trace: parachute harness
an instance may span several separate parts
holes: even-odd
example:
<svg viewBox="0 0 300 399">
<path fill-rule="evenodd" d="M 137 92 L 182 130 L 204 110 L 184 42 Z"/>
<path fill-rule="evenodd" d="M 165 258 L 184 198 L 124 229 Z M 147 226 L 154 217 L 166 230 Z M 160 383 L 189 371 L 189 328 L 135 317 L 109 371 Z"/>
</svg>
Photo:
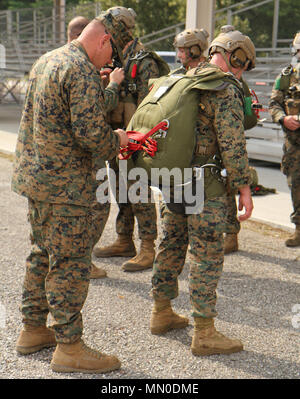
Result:
<svg viewBox="0 0 300 399">
<path fill-rule="evenodd" d="M 134 152 L 141 150 L 145 151 L 149 156 L 153 157 L 157 151 L 157 141 L 151 138 L 150 136 L 159 131 L 164 138 L 169 127 L 169 120 L 164 120 L 158 124 L 154 127 L 146 134 L 141 133 L 136 131 L 127 131 L 127 135 L 129 139 L 129 142 L 127 146 L 120 149 L 119 160 L 126 160 L 130 158 Z"/>
</svg>

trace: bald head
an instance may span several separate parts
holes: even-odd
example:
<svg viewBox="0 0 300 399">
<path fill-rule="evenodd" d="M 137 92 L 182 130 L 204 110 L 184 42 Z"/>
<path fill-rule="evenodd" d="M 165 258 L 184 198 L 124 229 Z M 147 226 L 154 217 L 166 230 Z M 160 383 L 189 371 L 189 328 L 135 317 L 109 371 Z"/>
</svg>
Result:
<svg viewBox="0 0 300 399">
<path fill-rule="evenodd" d="M 86 51 L 92 63 L 99 69 L 104 66 L 110 63 L 112 54 L 111 40 L 111 36 L 106 30 L 104 26 L 101 21 L 94 19 L 86 26 L 78 38 L 78 42 L 79 41 Z"/>
<path fill-rule="evenodd" d="M 90 22 L 89 19 L 86 18 L 82 16 L 78 16 L 74 18 L 69 22 L 67 32 L 68 38 L 68 42 L 70 42 L 73 40 L 78 38 L 83 30 L 89 23 Z"/>
</svg>

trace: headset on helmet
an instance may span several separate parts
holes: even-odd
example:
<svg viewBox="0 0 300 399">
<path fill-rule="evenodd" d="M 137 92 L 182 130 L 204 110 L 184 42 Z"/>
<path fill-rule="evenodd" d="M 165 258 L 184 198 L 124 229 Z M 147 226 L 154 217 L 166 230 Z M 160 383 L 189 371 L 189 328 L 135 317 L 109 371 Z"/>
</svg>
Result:
<svg viewBox="0 0 300 399">
<path fill-rule="evenodd" d="M 176 49 L 180 47 L 189 49 L 189 54 L 191 58 L 195 59 L 201 56 L 201 54 L 208 48 L 208 43 L 207 39 L 209 35 L 205 29 L 187 29 L 182 32 L 176 35 L 173 44 Z"/>
<path fill-rule="evenodd" d="M 242 68 L 247 66 L 247 70 L 252 70 L 255 66 L 255 62 L 256 58 L 255 51 L 255 47 L 253 43 L 250 38 L 234 28 L 232 25 L 226 25 L 221 28 L 221 33 L 214 39 L 210 45 L 209 50 L 209 54 L 210 56 L 216 52 L 224 51 L 230 53 L 231 53 L 230 60 L 231 65 L 236 68 Z"/>
</svg>

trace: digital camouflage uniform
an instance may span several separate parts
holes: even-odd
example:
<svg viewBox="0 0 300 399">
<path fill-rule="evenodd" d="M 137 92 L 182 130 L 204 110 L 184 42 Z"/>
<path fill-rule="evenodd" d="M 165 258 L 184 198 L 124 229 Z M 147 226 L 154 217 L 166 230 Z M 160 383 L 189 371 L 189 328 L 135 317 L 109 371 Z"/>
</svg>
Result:
<svg viewBox="0 0 300 399">
<path fill-rule="evenodd" d="M 283 126 L 284 137 L 283 154 L 281 167 L 282 171 L 287 177 L 289 186 L 291 190 L 291 195 L 293 206 L 293 212 L 291 215 L 291 222 L 297 225 L 300 225 L 300 128 L 293 132 Z M 273 86 L 272 92 L 269 105 L 269 109 L 274 122 L 279 123 L 281 122 L 281 118 L 288 115 L 287 110 L 285 107 L 288 100 L 292 98 L 292 93 L 289 88 L 300 84 L 300 63 L 297 63 L 295 67 L 289 66 L 283 70 L 282 74 L 278 75 Z"/>
<path fill-rule="evenodd" d="M 148 93 L 148 80 L 160 76 L 158 65 L 150 53 L 144 51 L 142 59 L 128 62 L 128 59 L 134 58 L 145 47 L 139 42 L 134 42 L 133 37 L 129 29 L 122 20 L 113 17 L 114 9 L 123 9 L 127 12 L 125 7 L 113 7 L 96 17 L 105 25 L 107 30 L 113 37 L 117 51 L 119 60 L 124 68 L 125 72 L 125 78 L 119 90 L 119 101 L 118 106 L 108 114 L 108 121 L 114 129 L 120 128 L 125 129 L 137 106 Z M 117 183 L 116 192 L 116 200 L 118 204 L 119 210 L 116 223 L 116 230 L 118 234 L 130 236 L 133 234 L 134 224 L 134 215 L 137 218 L 140 238 L 145 240 L 150 239 L 155 239 L 157 235 L 156 218 L 156 213 L 155 204 L 150 203 L 144 204 L 118 203 L 118 185 Z M 116 160 L 112 160 L 109 164 L 116 174 L 118 183 L 118 166 Z M 132 69 L 134 64 L 137 64 L 136 76 L 132 79 Z"/>
<path fill-rule="evenodd" d="M 159 69 L 153 57 L 149 54 L 138 63 L 137 76 L 135 80 L 136 90 L 130 93 L 125 93 L 124 86 L 126 83 L 126 76 L 124 84 L 121 87 L 120 92 L 119 105 L 110 115 L 111 125 L 115 128 L 126 128 L 127 125 L 137 106 L 149 92 L 148 83 L 149 79 L 159 77 Z M 150 240 L 156 239 L 157 235 L 156 216 L 156 211 L 155 204 L 150 202 L 133 204 L 129 202 L 123 203 L 118 202 L 119 193 L 117 190 L 117 201 L 119 209 L 116 221 L 116 232 L 120 235 L 132 236 L 134 229 L 134 215 L 137 219 L 139 235 L 139 239 Z M 133 52 L 132 57 L 142 49 L 142 45 L 138 44 Z M 113 163 L 110 164 L 117 174 L 118 167 Z M 132 43 L 127 50 L 125 54 L 131 54 Z M 128 55 L 124 60 L 126 65 Z"/>
<path fill-rule="evenodd" d="M 115 66 L 123 66 L 125 74 L 125 78 L 121 85 L 118 107 L 109 114 L 109 123 L 115 128 L 126 128 L 138 105 L 148 93 L 148 80 L 169 72 L 167 64 L 154 52 L 146 51 L 141 43 L 133 36 L 131 32 L 135 25 L 135 11 L 129 8 L 115 6 L 100 14 L 97 19 L 101 21 L 107 30 L 112 36 L 114 54 L 113 58 Z M 96 257 L 124 256 L 133 258 L 122 264 L 122 270 L 131 272 L 152 268 L 155 253 L 154 244 L 157 235 L 156 216 L 155 204 L 151 202 L 132 204 L 128 198 L 125 204 L 119 199 L 119 175 L 118 158 L 109 163 L 112 174 L 116 175 L 115 198 L 119 208 L 116 224 L 117 238 L 112 244 L 104 247 L 97 246 L 93 252 Z M 137 219 L 139 235 L 141 241 L 138 254 L 133 240 L 133 233 L 135 220 L 134 215 Z M 127 181 L 128 189 L 134 182 Z M 148 186 L 148 196 L 151 197 L 151 190 Z"/>
<path fill-rule="evenodd" d="M 93 159 L 94 165 L 92 170 L 94 174 L 94 191 L 95 193 L 94 200 L 91 207 L 92 208 L 91 223 L 90 233 L 92 237 L 92 246 L 94 247 L 99 240 L 104 229 L 109 216 L 110 208 L 109 202 L 101 203 L 97 202 L 96 193 L 98 187 L 101 182 L 97 181 L 96 178 L 97 171 L 102 168 L 105 168 L 106 166 L 102 159 L 98 158 L 97 154 L 93 154 Z M 105 111 L 103 114 L 106 120 L 108 119 L 107 114 L 118 106 L 119 90 L 118 85 L 114 83 L 110 83 L 104 90 L 102 82 L 100 78 L 101 85 L 101 89 L 104 94 L 104 101 Z"/>
<path fill-rule="evenodd" d="M 236 193 L 232 192 L 227 194 L 227 223 L 226 234 L 238 234 L 240 230 L 241 226 L 239 219 L 238 221 L 237 213 L 238 213 L 236 201 Z M 244 115 L 244 130 L 252 129 L 257 123 L 257 117 L 252 110 L 252 115 Z M 241 80 L 243 86 L 244 96 L 251 96 L 247 83 L 242 79 Z"/>
<path fill-rule="evenodd" d="M 223 244 L 223 234 L 226 228 L 226 189 L 224 183 L 208 178 L 208 184 L 205 188 L 206 197 L 202 213 L 189 215 L 173 213 L 166 204 L 162 206 L 161 213 L 163 236 L 153 268 L 152 289 L 154 300 L 174 299 L 178 294 L 178 278 L 184 265 L 189 244 L 190 264 L 190 298 L 192 306 L 192 317 L 198 317 L 211 318 L 216 316 L 216 289 L 222 270 L 224 257 Z M 214 155 L 220 156 L 227 171 L 227 183 L 232 191 L 241 186 L 248 185 L 250 177 L 249 171 L 245 137 L 243 131 L 243 102 L 240 91 L 235 85 L 229 84 L 224 90 L 216 91 L 205 91 L 200 96 L 200 104 L 198 118 L 198 127 L 196 137 L 196 150 L 193 165 L 203 165 Z M 215 196 L 208 198 L 207 194 L 210 190 L 209 184 L 214 185 Z M 214 67 L 210 64 L 203 63 L 199 65 L 199 70 L 208 67 Z"/>
<path fill-rule="evenodd" d="M 90 230 L 92 218 L 92 205 L 95 200 L 95 168 L 104 165 L 104 160 L 114 158 L 119 150 L 119 137 L 105 121 L 104 93 L 101 87 L 99 72 L 90 61 L 85 51 L 78 41 L 73 42 L 44 55 L 35 63 L 29 77 L 29 84 L 19 131 L 14 169 L 12 180 L 12 190 L 27 197 L 29 205 L 28 217 L 31 225 L 31 252 L 27 259 L 21 309 L 24 325 L 44 326 L 49 310 L 54 318 L 54 329 L 57 342 L 70 343 L 77 341 L 82 335 L 82 323 L 81 312 L 88 290 L 91 261 L 92 237 Z"/>
</svg>

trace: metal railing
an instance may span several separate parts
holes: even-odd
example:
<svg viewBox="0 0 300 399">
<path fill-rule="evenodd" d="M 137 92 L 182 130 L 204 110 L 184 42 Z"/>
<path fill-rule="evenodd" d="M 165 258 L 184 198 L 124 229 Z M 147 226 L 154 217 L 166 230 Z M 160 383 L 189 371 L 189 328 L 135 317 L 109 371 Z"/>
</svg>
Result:
<svg viewBox="0 0 300 399">
<path fill-rule="evenodd" d="M 65 33 L 68 22 L 76 15 L 83 15 L 90 19 L 97 15 L 101 12 L 101 4 L 99 2 L 83 4 L 75 7 L 67 6 L 60 15 L 64 14 L 64 29 L 58 36 L 56 27 L 61 26 L 61 20 L 57 20 L 58 11 L 51 7 L 29 8 L 24 9 L 0 11 L 0 43 L 5 46 L 6 54 L 6 68 L 10 71 L 10 75 L 13 69 L 18 72 L 17 74 L 27 73 L 36 59 L 46 52 L 51 50 L 64 44 L 66 40 Z M 251 81 L 263 80 L 266 82 L 271 82 L 285 65 L 289 63 L 291 59 L 289 47 L 272 47 L 268 48 L 257 48 L 257 66 L 254 70 L 247 74 L 247 78 Z M 184 29 L 185 21 L 170 26 L 143 36 L 140 39 L 146 46 L 156 50 L 160 50 L 162 43 L 170 43 L 170 50 L 174 50 L 169 39 Z M 277 0 L 265 0 L 259 1 L 249 0 L 245 0 L 234 5 L 216 11 L 216 19 L 226 17 L 229 24 L 233 15 L 244 12 L 247 9 Z M 282 45 L 292 42 L 292 39 L 281 39 L 276 42 Z"/>
<path fill-rule="evenodd" d="M 100 2 L 88 3 L 77 6 L 70 6 L 58 11 L 57 9 L 50 7 L 28 8 L 24 9 L 0 11 L 0 43 L 6 47 L 6 59 L 7 67 L 13 69 L 18 69 L 24 72 L 28 72 L 37 58 L 46 52 L 62 45 L 66 42 L 66 27 L 69 21 L 76 15 L 82 15 L 88 18 L 92 18 L 99 14 L 101 10 Z"/>
</svg>

